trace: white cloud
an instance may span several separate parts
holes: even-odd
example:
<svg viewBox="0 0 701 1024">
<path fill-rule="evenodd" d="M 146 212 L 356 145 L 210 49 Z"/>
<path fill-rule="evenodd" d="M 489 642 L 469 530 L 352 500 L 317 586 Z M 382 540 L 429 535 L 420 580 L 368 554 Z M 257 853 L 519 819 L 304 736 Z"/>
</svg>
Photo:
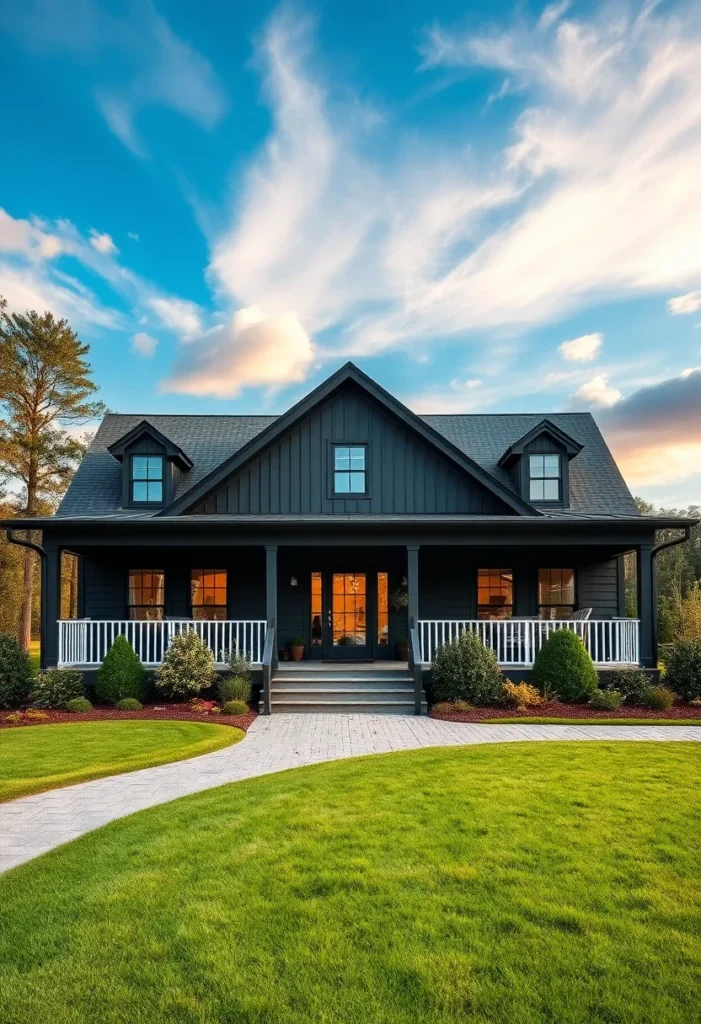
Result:
<svg viewBox="0 0 701 1024">
<path fill-rule="evenodd" d="M 110 329 L 122 326 L 122 316 L 116 310 L 104 307 L 93 293 L 79 282 L 67 275 L 50 274 L 43 265 L 13 265 L 0 260 L 0 293 L 7 301 L 11 311 L 36 310 L 41 313 L 49 309 L 55 316 L 65 318 L 74 326 L 93 326 Z"/>
<path fill-rule="evenodd" d="M 131 345 L 131 351 L 132 351 L 144 358 L 151 358 L 155 353 L 159 340 L 145 332 L 139 332 L 133 335 Z"/>
<path fill-rule="evenodd" d="M 202 320 L 202 314 L 199 306 L 193 302 L 173 297 L 161 297 L 148 298 L 148 305 L 156 314 L 162 324 L 166 327 L 180 335 L 184 340 L 190 340 L 203 334 L 205 329 Z"/>
<path fill-rule="evenodd" d="M 673 315 L 683 315 L 692 314 L 701 309 L 701 290 L 696 290 L 670 299 L 667 303 L 668 310 Z"/>
<path fill-rule="evenodd" d="M 93 248 L 98 252 L 104 255 L 116 255 L 119 251 L 110 235 L 106 233 L 101 233 L 91 228 L 89 241 Z"/>
<path fill-rule="evenodd" d="M 188 345 L 170 379 L 165 382 L 164 390 L 197 395 L 212 395 L 219 398 L 235 397 L 243 388 L 250 386 L 275 386 L 304 380 L 314 357 L 312 342 L 294 314 L 284 313 L 267 316 L 257 307 L 239 309 L 227 325 L 215 329 L 209 334 L 208 344 Z"/>
<path fill-rule="evenodd" d="M 132 240 L 136 242 L 140 242 L 140 237 L 138 233 L 134 232 L 127 232 L 127 237 Z"/>
<path fill-rule="evenodd" d="M 622 397 L 621 391 L 610 385 L 606 374 L 600 374 L 581 385 L 572 397 L 570 404 L 576 408 L 587 408 L 591 406 L 605 408 L 615 405 Z"/>
<path fill-rule="evenodd" d="M 51 259 L 55 257 L 62 251 L 63 247 L 61 240 L 56 235 L 46 231 L 43 222 L 36 218 L 29 220 L 14 218 L 0 207 L 0 251 L 21 253 L 29 258 L 44 259 Z"/>
<path fill-rule="evenodd" d="M 594 360 L 599 354 L 601 350 L 604 336 L 600 333 L 593 333 L 568 341 L 564 342 L 559 346 L 559 350 L 563 356 L 567 361 L 578 362 L 584 362 Z"/>
<path fill-rule="evenodd" d="M 109 126 L 116 136 L 137 155 L 146 156 L 146 150 L 136 130 L 135 121 L 141 111 L 155 105 L 174 110 L 205 128 L 213 128 L 224 114 L 226 102 L 222 87 L 208 61 L 189 44 L 178 37 L 150 0 L 129 5 L 127 16 L 121 18 L 86 0 L 27 0 L 22 4 L 0 15 L 0 27 L 7 27 L 17 35 L 28 50 L 41 53 L 59 50 L 98 58 L 108 53 L 113 68 L 115 63 L 123 70 L 121 86 L 97 86 L 95 99 Z"/>
</svg>

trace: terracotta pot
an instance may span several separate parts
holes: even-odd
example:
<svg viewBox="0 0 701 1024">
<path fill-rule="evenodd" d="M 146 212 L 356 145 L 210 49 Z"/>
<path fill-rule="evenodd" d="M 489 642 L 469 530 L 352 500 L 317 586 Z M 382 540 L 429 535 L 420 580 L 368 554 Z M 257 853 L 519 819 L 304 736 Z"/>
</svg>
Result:
<svg viewBox="0 0 701 1024">
<path fill-rule="evenodd" d="M 292 660 L 297 662 L 303 660 L 304 650 L 304 646 L 294 646 L 290 648 Z"/>
</svg>

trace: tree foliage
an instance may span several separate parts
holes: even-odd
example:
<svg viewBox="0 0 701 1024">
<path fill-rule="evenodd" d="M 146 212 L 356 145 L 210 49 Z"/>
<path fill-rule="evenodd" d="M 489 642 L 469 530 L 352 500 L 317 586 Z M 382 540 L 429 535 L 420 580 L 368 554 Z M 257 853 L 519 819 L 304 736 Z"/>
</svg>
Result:
<svg viewBox="0 0 701 1024">
<path fill-rule="evenodd" d="M 104 406 L 93 398 L 96 389 L 87 358 L 90 346 L 83 345 L 65 320 L 57 319 L 49 312 L 8 313 L 2 301 L 0 316 L 0 476 L 20 481 L 23 491 L 17 509 L 27 516 L 35 516 L 53 508 L 66 488 L 85 449 L 85 442 L 68 432 L 66 428 L 84 423 L 104 412 Z M 22 641 L 27 648 L 31 637 L 32 601 L 34 592 L 35 556 L 27 549 L 23 554 L 24 576 L 22 587 Z"/>
</svg>

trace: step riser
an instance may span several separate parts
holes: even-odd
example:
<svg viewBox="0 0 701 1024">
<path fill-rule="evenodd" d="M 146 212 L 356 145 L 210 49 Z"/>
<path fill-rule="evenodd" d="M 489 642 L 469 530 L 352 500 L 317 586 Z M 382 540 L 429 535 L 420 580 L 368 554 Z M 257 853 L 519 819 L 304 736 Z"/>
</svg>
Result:
<svg viewBox="0 0 701 1024">
<path fill-rule="evenodd" d="M 363 675 L 355 673 L 346 674 L 342 673 L 325 674 L 317 673 L 308 675 L 298 674 L 287 675 L 276 673 L 272 678 L 273 683 L 327 684 L 352 682 L 358 683 L 394 684 L 413 685 L 413 676 L 398 674 L 387 675 L 373 674 Z"/>
<path fill-rule="evenodd" d="M 347 683 L 341 681 L 331 683 L 322 683 L 318 684 L 302 682 L 298 683 L 272 683 L 271 693 L 295 693 L 299 692 L 314 693 L 337 692 L 365 694 L 390 693 L 400 694 L 414 693 L 413 685 L 400 684 L 390 685 L 377 684 Z"/>
</svg>

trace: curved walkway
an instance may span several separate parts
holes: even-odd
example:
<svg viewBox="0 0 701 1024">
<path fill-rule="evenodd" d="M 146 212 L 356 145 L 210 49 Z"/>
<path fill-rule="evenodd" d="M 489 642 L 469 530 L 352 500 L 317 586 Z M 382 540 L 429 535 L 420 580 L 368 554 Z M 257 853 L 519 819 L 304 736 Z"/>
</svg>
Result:
<svg viewBox="0 0 701 1024">
<path fill-rule="evenodd" d="M 0 872 L 12 868 L 111 821 L 149 807 L 224 784 L 300 766 L 347 757 L 427 747 L 542 740 L 582 740 L 701 741 L 701 727 L 643 726 L 483 725 L 446 722 L 423 717 L 352 714 L 283 714 L 256 718 L 243 742 L 194 758 L 28 796 L 0 805 Z"/>
</svg>

